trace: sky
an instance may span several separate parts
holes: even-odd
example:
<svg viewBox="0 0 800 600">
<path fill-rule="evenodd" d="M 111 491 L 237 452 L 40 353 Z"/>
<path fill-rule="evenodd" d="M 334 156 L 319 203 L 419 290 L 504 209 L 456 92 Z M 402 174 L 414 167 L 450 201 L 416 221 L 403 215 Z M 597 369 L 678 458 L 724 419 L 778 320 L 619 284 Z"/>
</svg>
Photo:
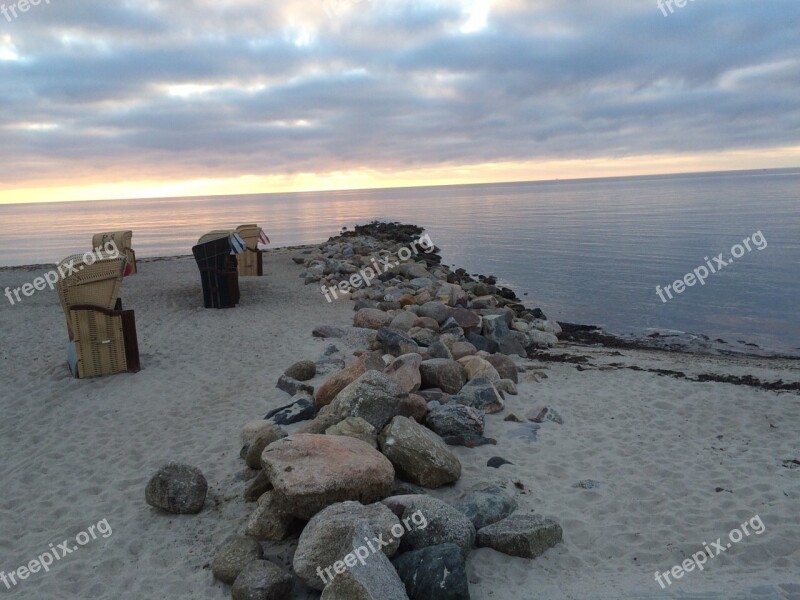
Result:
<svg viewBox="0 0 800 600">
<path fill-rule="evenodd" d="M 683 7 L 651 0 L 115 0 L 37 0 L 0 0 L 0 203 L 297 191 L 506 181 L 800 166 L 800 0 L 688 0 Z"/>
</svg>

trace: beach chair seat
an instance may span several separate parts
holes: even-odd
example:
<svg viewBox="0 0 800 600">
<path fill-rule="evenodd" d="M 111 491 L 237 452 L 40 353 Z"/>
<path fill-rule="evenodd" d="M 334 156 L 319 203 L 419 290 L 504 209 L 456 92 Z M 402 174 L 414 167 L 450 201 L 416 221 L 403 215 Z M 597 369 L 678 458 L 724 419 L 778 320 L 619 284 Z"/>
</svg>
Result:
<svg viewBox="0 0 800 600">
<path fill-rule="evenodd" d="M 255 224 L 247 224 L 238 226 L 236 231 L 244 241 L 246 245 L 246 251 L 242 253 L 239 257 L 238 267 L 240 276 L 263 276 L 263 251 L 258 248 L 259 242 L 266 244 L 269 240 L 262 228 Z"/>
<path fill-rule="evenodd" d="M 238 263 L 237 258 L 232 252 L 231 232 L 219 230 L 202 236 L 192 250 L 200 272 L 205 308 L 233 308 L 239 303 L 240 295 L 238 280 Z"/>
<path fill-rule="evenodd" d="M 128 230 L 127 231 L 107 232 L 94 235 L 92 241 L 93 249 L 102 248 L 109 242 L 113 241 L 119 251 L 124 254 L 127 260 L 126 276 L 137 272 L 137 268 L 135 251 L 132 248 L 132 231 Z"/>
<path fill-rule="evenodd" d="M 120 285 L 127 262 L 124 255 L 111 255 L 98 250 L 84 255 L 75 255 L 65 258 L 58 266 L 63 276 L 57 283 L 58 296 L 66 316 L 71 358 L 68 362 L 74 377 L 85 378 L 124 372 L 136 372 L 140 370 L 140 362 L 134 312 L 130 310 L 123 310 L 119 294 Z"/>
</svg>

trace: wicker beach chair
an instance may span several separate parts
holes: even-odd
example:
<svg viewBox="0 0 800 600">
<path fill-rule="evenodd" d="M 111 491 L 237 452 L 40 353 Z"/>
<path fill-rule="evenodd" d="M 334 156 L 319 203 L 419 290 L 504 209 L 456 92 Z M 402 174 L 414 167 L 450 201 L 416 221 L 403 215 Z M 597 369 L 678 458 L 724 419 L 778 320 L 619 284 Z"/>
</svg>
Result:
<svg viewBox="0 0 800 600">
<path fill-rule="evenodd" d="M 240 297 L 238 278 L 237 258 L 232 253 L 230 237 L 232 232 L 219 230 L 202 236 L 192 251 L 200 271 L 205 308 L 232 308 L 238 304 Z"/>
<path fill-rule="evenodd" d="M 268 243 L 269 240 L 261 227 L 255 224 L 248 224 L 237 227 L 236 231 L 244 241 L 246 245 L 246 251 L 239 256 L 238 267 L 240 276 L 263 276 L 263 251 L 258 248 L 259 242 Z"/>
<path fill-rule="evenodd" d="M 120 253 L 124 254 L 127 260 L 128 265 L 126 275 L 137 273 L 136 255 L 132 247 L 132 231 L 126 231 L 108 232 L 96 234 L 92 238 L 93 249 L 103 248 L 107 243 L 113 241 Z"/>
<path fill-rule="evenodd" d="M 59 270 L 63 275 L 57 284 L 58 295 L 66 316 L 71 352 L 70 368 L 75 377 L 86 378 L 124 372 L 136 372 L 140 370 L 140 362 L 134 314 L 133 310 L 122 310 L 119 291 L 127 260 L 124 256 L 115 256 L 100 252 L 67 257 L 59 265 Z M 94 259 L 90 262 L 85 259 L 90 255 Z"/>
</svg>

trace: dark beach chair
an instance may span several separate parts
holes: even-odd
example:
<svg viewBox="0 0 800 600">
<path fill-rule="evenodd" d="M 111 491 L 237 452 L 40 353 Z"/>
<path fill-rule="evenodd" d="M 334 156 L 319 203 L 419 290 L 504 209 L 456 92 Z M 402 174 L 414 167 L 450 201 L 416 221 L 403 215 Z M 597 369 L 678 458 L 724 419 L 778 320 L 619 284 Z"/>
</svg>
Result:
<svg viewBox="0 0 800 600">
<path fill-rule="evenodd" d="M 228 232 L 219 234 L 215 233 L 204 235 L 192 250 L 200 271 L 205 308 L 233 308 L 239 303 L 240 296 L 238 278 L 238 265 L 236 256 L 231 254 L 232 250 Z"/>
</svg>

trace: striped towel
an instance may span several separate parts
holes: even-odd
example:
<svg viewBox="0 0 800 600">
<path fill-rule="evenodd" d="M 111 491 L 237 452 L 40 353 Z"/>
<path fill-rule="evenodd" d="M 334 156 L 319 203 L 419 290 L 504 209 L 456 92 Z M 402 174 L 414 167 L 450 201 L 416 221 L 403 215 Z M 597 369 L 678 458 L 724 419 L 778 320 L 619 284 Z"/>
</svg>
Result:
<svg viewBox="0 0 800 600">
<path fill-rule="evenodd" d="M 237 255 L 243 253 L 247 248 L 246 244 L 243 240 L 238 233 L 234 232 L 229 237 L 229 243 L 231 248 L 232 254 Z"/>
<path fill-rule="evenodd" d="M 270 244 L 270 240 L 262 228 L 260 231 L 259 237 L 259 241 L 264 244 Z"/>
</svg>

